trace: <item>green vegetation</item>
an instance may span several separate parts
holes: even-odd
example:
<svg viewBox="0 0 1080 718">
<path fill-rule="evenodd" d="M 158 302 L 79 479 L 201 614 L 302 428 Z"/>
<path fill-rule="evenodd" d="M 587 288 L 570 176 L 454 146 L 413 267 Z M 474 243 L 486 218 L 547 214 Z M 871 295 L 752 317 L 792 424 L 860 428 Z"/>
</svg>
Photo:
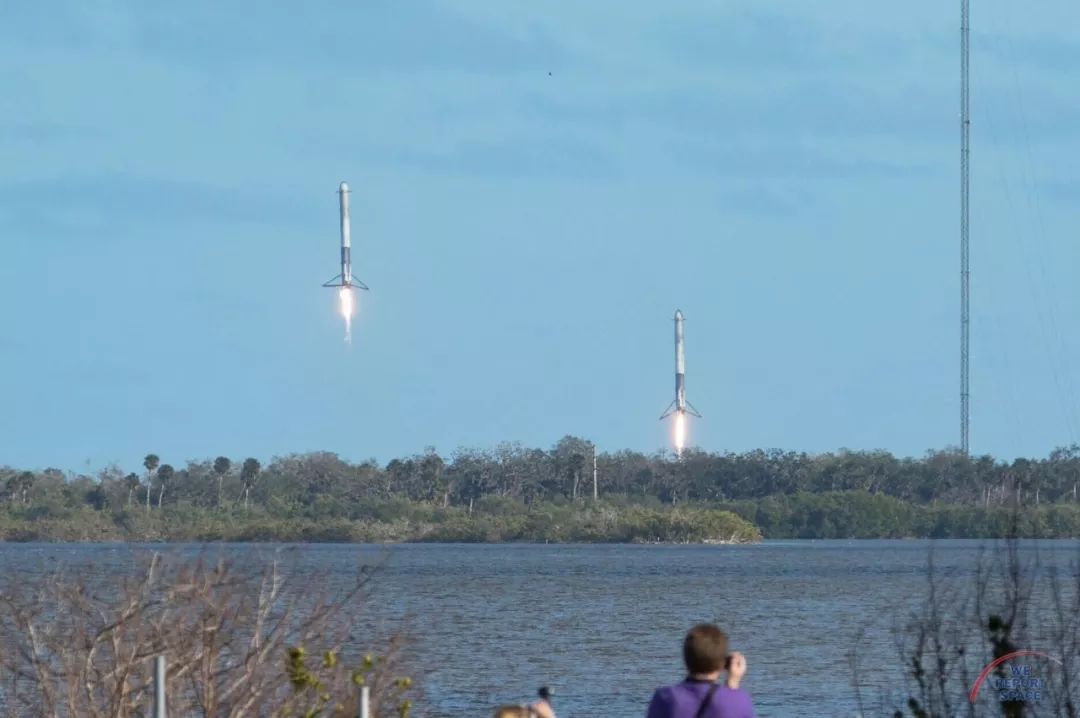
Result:
<svg viewBox="0 0 1080 718">
<path fill-rule="evenodd" d="M 849 491 L 769 497 L 755 501 L 745 501 L 722 505 L 727 509 L 752 522 L 769 538 L 803 538 L 824 539 L 857 538 L 997 538 L 1008 536 L 1013 529 L 1014 508 L 1006 506 L 971 506 L 951 504 L 919 505 L 864 491 Z M 1045 504 L 1021 508 L 1015 530 L 1021 538 L 1068 538 L 1080 536 L 1080 504 Z"/>
<path fill-rule="evenodd" d="M 295 696 L 308 699 L 308 704 L 315 704 L 302 712 L 293 713 L 286 710 L 282 710 L 282 718 L 290 718 L 294 715 L 304 718 L 341 718 L 359 715 L 355 697 L 356 691 L 350 691 L 347 697 L 335 696 L 333 689 L 335 685 L 361 686 L 377 684 L 376 668 L 384 660 L 379 656 L 366 655 L 358 667 L 346 671 L 336 651 L 326 651 L 313 667 L 309 666 L 307 652 L 303 647 L 293 647 L 288 650 L 286 673 Z M 413 686 L 412 678 L 407 677 L 394 678 L 388 688 L 383 689 L 382 702 L 393 707 L 392 714 L 398 718 L 407 718 L 411 713 L 412 701 L 404 696 Z M 341 677 L 346 672 L 350 678 L 342 682 Z"/>
<path fill-rule="evenodd" d="M 112 511 L 88 508 L 64 509 L 57 513 L 18 506 L 0 512 L 0 539 L 8 541 L 146 541 L 406 542 L 411 541 L 465 543 L 486 542 L 747 542 L 760 540 L 762 534 L 750 523 L 727 511 L 700 507 L 617 507 L 607 503 L 579 506 L 538 503 L 527 507 L 517 501 L 484 501 L 470 514 L 467 509 L 401 501 L 380 501 L 366 504 L 357 516 L 316 518 L 302 516 L 276 515 L 263 509 L 225 512 L 181 506 L 150 512 L 140 509 Z"/>
<path fill-rule="evenodd" d="M 679 461 L 669 454 L 597 453 L 588 441 L 566 436 L 548 451 L 506 443 L 490 451 L 458 450 L 445 459 L 433 449 L 380 466 L 374 460 L 351 465 L 333 454 L 315 453 L 275 458 L 264 467 L 256 458 L 236 462 L 224 456 L 175 467 L 151 453 L 143 461 L 141 475 L 110 467 L 94 476 L 0 468 L 0 538 L 11 540 L 455 541 L 650 542 L 752 541 L 758 538 L 984 537 L 1003 536 L 1009 516 L 1018 509 L 1024 536 L 1080 536 L 1080 446 L 1057 450 L 1045 459 L 998 462 L 987 456 L 967 458 L 956 452 L 933 452 L 920 459 L 898 458 L 884 452 L 839 452 L 820 455 L 775 451 L 717 454 L 690 450 Z"/>
</svg>

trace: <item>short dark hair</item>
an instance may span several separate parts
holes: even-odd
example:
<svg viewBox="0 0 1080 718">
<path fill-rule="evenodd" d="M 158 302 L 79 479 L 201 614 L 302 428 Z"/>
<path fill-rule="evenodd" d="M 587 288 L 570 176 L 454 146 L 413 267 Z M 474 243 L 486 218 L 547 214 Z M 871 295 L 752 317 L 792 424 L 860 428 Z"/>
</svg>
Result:
<svg viewBox="0 0 1080 718">
<path fill-rule="evenodd" d="M 728 644 L 727 637 L 716 625 L 703 623 L 695 626 L 688 632 L 684 640 L 683 651 L 684 661 L 689 674 L 703 674 L 712 673 L 723 669 L 726 661 Z"/>
</svg>

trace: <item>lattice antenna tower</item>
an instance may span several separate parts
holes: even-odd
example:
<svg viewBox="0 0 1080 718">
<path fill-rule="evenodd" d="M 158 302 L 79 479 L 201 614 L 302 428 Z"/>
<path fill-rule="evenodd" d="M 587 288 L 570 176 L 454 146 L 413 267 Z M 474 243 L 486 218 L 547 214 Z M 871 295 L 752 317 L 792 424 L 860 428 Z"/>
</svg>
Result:
<svg viewBox="0 0 1080 718">
<path fill-rule="evenodd" d="M 961 0 L 961 85 L 960 90 L 961 112 L 961 155 L 960 159 L 961 187 L 960 245 L 961 253 L 961 342 L 960 350 L 961 450 L 964 456 L 969 456 L 970 403 L 969 378 L 970 317 L 969 192 L 970 122 L 969 105 L 970 0 Z"/>
</svg>

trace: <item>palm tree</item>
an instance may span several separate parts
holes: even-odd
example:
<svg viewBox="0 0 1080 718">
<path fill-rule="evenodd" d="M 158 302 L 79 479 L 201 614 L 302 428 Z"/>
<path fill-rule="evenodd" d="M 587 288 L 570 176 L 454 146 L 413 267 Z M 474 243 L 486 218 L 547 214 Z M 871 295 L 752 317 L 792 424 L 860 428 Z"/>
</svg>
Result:
<svg viewBox="0 0 1080 718">
<path fill-rule="evenodd" d="M 146 503 L 147 512 L 151 507 L 150 499 L 152 478 L 154 471 L 158 468 L 160 461 L 159 457 L 154 454 L 148 454 L 144 459 L 143 464 L 147 472 Z"/>
<path fill-rule="evenodd" d="M 166 483 L 172 479 L 175 474 L 174 468 L 168 464 L 164 464 L 158 469 L 157 474 L 160 488 L 157 506 L 159 510 L 161 509 L 163 496 L 166 487 Z"/>
<path fill-rule="evenodd" d="M 133 472 L 127 475 L 124 480 L 127 486 L 129 491 L 127 504 L 129 508 L 132 503 L 135 490 L 139 487 L 141 483 L 139 477 Z"/>
<path fill-rule="evenodd" d="M 423 458 L 420 463 L 421 479 L 426 491 L 430 492 L 428 497 L 433 500 L 439 499 L 443 507 L 448 507 L 450 488 L 445 476 L 445 463 L 432 447 L 427 447 Z"/>
<path fill-rule="evenodd" d="M 213 470 L 218 478 L 218 494 L 217 505 L 219 509 L 222 505 L 223 489 L 223 482 L 224 476 L 231 470 L 231 460 L 223 456 L 218 456 L 213 463 Z"/>
<path fill-rule="evenodd" d="M 9 501 L 13 504 L 17 502 L 23 504 L 27 503 L 27 496 L 28 492 L 32 487 L 34 479 L 32 472 L 25 471 L 19 474 L 11 476 L 5 484 L 5 488 L 9 496 Z"/>
<path fill-rule="evenodd" d="M 577 501 L 578 490 L 586 462 L 586 458 L 581 452 L 574 452 L 569 459 L 569 467 L 572 477 L 572 491 L 571 496 L 572 500 Z"/>
<path fill-rule="evenodd" d="M 243 490 L 245 511 L 247 511 L 249 506 L 248 502 L 250 490 L 254 485 L 257 480 L 261 467 L 259 461 L 253 458 L 249 458 L 244 461 L 241 471 L 241 479 L 243 486 Z"/>
<path fill-rule="evenodd" d="M 32 487 L 35 477 L 33 473 L 29 471 L 24 471 L 19 476 L 18 483 L 18 487 L 21 493 L 23 505 L 28 503 L 28 493 Z"/>
</svg>

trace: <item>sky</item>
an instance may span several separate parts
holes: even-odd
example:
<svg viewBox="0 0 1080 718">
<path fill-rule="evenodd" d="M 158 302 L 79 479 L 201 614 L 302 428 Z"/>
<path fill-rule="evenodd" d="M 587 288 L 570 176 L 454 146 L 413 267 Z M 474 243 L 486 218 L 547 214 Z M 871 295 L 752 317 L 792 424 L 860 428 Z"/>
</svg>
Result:
<svg viewBox="0 0 1080 718">
<path fill-rule="evenodd" d="M 669 445 L 670 426 L 657 420 L 674 395 L 672 315 L 686 313 L 687 396 L 705 417 L 690 424 L 690 442 L 708 451 L 883 449 L 911 457 L 959 443 L 959 3 L 919 0 L 904 3 L 737 1 L 536 3 L 504 0 L 318 1 L 302 4 L 58 0 L 0 6 L 0 465 L 85 471 L 112 463 L 135 470 L 149 451 L 174 464 L 224 454 L 237 459 L 329 450 L 352 462 L 515 442 L 546 448 L 568 433 L 590 439 L 603 451 L 657 451 Z M 972 452 L 1033 457 L 1080 440 L 1080 290 L 1075 229 L 1080 218 L 1079 5 L 1057 0 L 1032 13 L 1007 0 L 985 0 L 972 14 Z M 351 346 L 345 344 L 334 292 L 319 285 L 338 272 L 337 184 L 351 184 L 354 275 L 372 288 L 359 296 Z"/>
</svg>

